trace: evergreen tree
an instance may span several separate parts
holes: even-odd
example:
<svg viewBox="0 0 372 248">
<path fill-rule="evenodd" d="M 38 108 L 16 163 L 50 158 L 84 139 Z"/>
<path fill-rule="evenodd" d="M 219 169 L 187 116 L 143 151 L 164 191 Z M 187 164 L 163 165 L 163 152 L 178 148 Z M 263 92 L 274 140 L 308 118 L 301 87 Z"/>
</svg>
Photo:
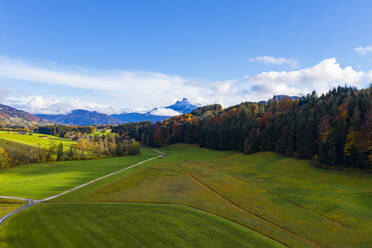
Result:
<svg viewBox="0 0 372 248">
<path fill-rule="evenodd" d="M 57 160 L 60 161 L 64 160 L 64 158 L 63 145 L 61 141 L 58 147 L 57 154 Z"/>
</svg>

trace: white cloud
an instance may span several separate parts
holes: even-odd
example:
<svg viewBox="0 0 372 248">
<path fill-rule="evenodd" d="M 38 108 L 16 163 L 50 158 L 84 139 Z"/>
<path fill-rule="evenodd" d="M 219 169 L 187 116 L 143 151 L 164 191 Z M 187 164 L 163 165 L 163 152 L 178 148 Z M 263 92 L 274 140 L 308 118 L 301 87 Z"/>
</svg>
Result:
<svg viewBox="0 0 372 248">
<path fill-rule="evenodd" d="M 355 71 L 352 67 L 348 66 L 342 68 L 333 57 L 322 61 L 315 66 L 299 70 L 287 71 L 283 71 L 279 72 L 275 71 L 263 72 L 253 77 L 246 76 L 247 83 L 250 87 L 247 93 L 251 95 L 256 94 L 255 99 L 264 99 L 270 97 L 275 94 L 280 94 L 295 95 L 311 93 L 314 89 L 319 93 L 324 93 L 333 88 L 345 84 L 360 87 L 362 83 L 367 80 L 367 74 L 361 71 Z"/>
<path fill-rule="evenodd" d="M 372 53 L 372 45 L 368 45 L 370 46 L 363 47 L 361 46 L 354 49 L 354 51 L 362 55 L 369 54 L 367 53 Z"/>
<path fill-rule="evenodd" d="M 299 66 L 297 61 L 293 59 L 283 58 L 277 58 L 269 56 L 259 56 L 261 57 L 251 58 L 250 61 L 257 62 L 262 62 L 266 64 L 279 65 L 288 65 L 292 67 L 297 67 Z"/>
<path fill-rule="evenodd" d="M 6 98 L 8 94 L 8 91 L 4 89 L 0 89 L 0 101 L 4 101 Z"/>
<path fill-rule="evenodd" d="M 72 98 L 59 98 L 53 97 L 33 96 L 29 96 L 17 93 L 13 93 L 3 98 L 2 103 L 35 114 L 65 114 L 75 109 L 83 109 L 91 111 L 96 111 L 109 114 L 114 113 L 119 113 L 120 109 L 108 105 L 85 102 L 78 99 Z"/>
<path fill-rule="evenodd" d="M 225 94 L 230 93 L 234 93 L 236 92 L 236 88 L 233 87 L 233 84 L 237 81 L 233 80 L 228 80 L 226 81 L 217 81 L 212 83 L 212 86 L 216 89 L 218 93 Z"/>
<path fill-rule="evenodd" d="M 83 89 L 93 90 L 107 93 L 112 97 L 120 98 L 124 100 L 127 108 L 137 108 L 145 105 L 147 107 L 154 106 L 163 106 L 176 99 L 181 99 L 185 96 L 189 96 L 192 101 L 206 101 L 205 96 L 215 93 L 209 87 L 200 87 L 197 82 L 188 80 L 181 77 L 151 72 L 115 70 L 103 72 L 99 72 L 78 68 L 64 68 L 62 69 L 49 66 L 35 66 L 28 62 L 8 58 L 4 57 L 0 57 L 0 77 L 25 81 L 30 82 L 44 83 L 50 85 L 59 85 Z"/>
<path fill-rule="evenodd" d="M 323 93 L 336 86 L 346 84 L 360 87 L 367 85 L 368 80 L 372 80 L 372 72 L 355 71 L 351 66 L 341 67 L 334 58 L 326 59 L 311 67 L 297 70 L 283 71 L 269 71 L 246 77 L 244 79 L 209 82 L 201 82 L 180 77 L 158 73 L 118 70 L 100 72 L 78 68 L 62 68 L 61 66 L 37 65 L 33 63 L 0 57 L 0 77 L 23 81 L 32 85 L 34 82 L 43 83 L 51 88 L 55 85 L 74 87 L 77 91 L 92 90 L 99 92 L 107 97 L 100 96 L 93 102 L 87 102 L 77 98 L 70 98 L 62 92 L 59 97 L 41 95 L 35 96 L 17 93 L 9 94 L 9 92 L 0 93 L 0 100 L 4 103 L 32 113 L 65 113 L 75 109 L 95 110 L 100 112 L 109 113 L 131 112 L 130 110 L 140 109 L 144 112 L 160 106 L 167 106 L 176 100 L 186 97 L 194 103 L 206 104 L 217 103 L 227 106 L 246 101 L 266 100 L 276 94 L 296 95 L 310 93 L 313 89 L 319 93 Z M 155 114 L 175 115 L 159 108 Z"/>
</svg>

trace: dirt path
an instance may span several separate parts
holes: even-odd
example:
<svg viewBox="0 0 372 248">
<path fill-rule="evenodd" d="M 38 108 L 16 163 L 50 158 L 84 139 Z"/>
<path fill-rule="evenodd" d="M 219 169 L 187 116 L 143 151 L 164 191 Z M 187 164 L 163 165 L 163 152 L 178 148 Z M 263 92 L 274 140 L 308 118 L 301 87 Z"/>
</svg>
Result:
<svg viewBox="0 0 372 248">
<path fill-rule="evenodd" d="M 37 200 L 23 198 L 7 196 L 0 196 L 0 198 L 5 199 L 9 199 L 25 201 L 26 203 L 26 205 L 22 206 L 22 207 L 15 210 L 11 212 L 0 218 L 0 225 L 7 219 L 11 216 L 29 207 L 30 207 L 35 204 L 41 202 Z"/>
<path fill-rule="evenodd" d="M 142 161 L 125 168 L 119 170 L 98 178 L 92 180 L 88 182 L 63 192 L 43 199 L 39 200 L 23 198 L 18 197 L 6 196 L 0 196 L 0 198 L 7 199 L 21 200 L 26 202 L 26 205 L 9 213 L 4 216 L 0 218 L 0 225 L 5 222 L 8 218 L 17 213 L 36 204 L 50 200 L 51 200 L 74 191 L 81 188 L 85 187 L 91 184 L 109 177 L 120 173 L 126 170 L 133 168 L 150 161 L 155 159 L 162 158 L 165 154 L 155 149 L 154 150 L 161 155 L 159 155 Z"/>
</svg>

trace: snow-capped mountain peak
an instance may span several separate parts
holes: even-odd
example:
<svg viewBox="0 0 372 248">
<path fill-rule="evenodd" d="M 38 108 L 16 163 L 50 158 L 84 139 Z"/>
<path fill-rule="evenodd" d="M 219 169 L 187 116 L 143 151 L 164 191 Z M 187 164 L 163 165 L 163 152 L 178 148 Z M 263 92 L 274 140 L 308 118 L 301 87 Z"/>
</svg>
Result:
<svg viewBox="0 0 372 248">
<path fill-rule="evenodd" d="M 178 112 L 183 113 L 189 113 L 198 107 L 199 107 L 199 105 L 195 105 L 191 104 L 187 98 L 183 98 L 182 101 L 177 101 L 172 105 L 165 107 L 166 108 L 171 109 Z"/>
<path fill-rule="evenodd" d="M 160 108 L 155 108 L 152 110 L 148 112 L 150 114 L 160 116 L 173 116 L 183 114 L 179 112 L 169 108 L 164 108 L 158 107 Z"/>
<path fill-rule="evenodd" d="M 37 116 L 41 117 L 53 122 L 71 125 L 91 125 L 118 124 L 126 122 L 146 121 L 150 121 L 154 122 L 163 120 L 170 117 L 186 113 L 190 113 L 200 105 L 194 105 L 189 102 L 187 98 L 183 98 L 181 101 L 177 101 L 173 104 L 169 106 L 165 107 L 157 107 L 150 110 L 138 109 L 132 110 L 121 108 L 119 114 L 104 114 L 99 111 L 99 109 L 91 111 L 82 109 L 75 109 L 66 114 L 38 114 Z"/>
</svg>

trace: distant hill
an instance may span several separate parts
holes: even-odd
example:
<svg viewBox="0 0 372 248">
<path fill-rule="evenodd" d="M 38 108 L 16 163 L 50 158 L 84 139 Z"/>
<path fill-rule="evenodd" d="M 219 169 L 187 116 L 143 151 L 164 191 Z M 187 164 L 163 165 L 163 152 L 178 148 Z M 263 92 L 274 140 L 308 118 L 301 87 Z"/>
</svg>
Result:
<svg viewBox="0 0 372 248">
<path fill-rule="evenodd" d="M 46 124 L 49 122 L 48 121 L 39 117 L 26 112 L 25 111 L 19 110 L 9 106 L 0 104 L 0 125 L 24 126 L 29 126 L 42 124 Z"/>
<path fill-rule="evenodd" d="M 67 114 L 59 114 L 55 115 L 51 114 L 37 114 L 37 116 L 48 120 L 54 123 L 59 123 L 69 125 L 81 125 L 85 126 L 90 125 L 98 125 L 119 124 L 128 122 L 149 121 L 153 122 L 162 121 L 172 116 L 181 114 L 185 113 L 189 113 L 198 107 L 200 105 L 194 105 L 189 102 L 185 97 L 181 100 L 169 106 L 165 107 L 158 107 L 144 113 L 133 112 L 129 113 L 125 112 L 118 114 L 114 114 L 110 115 L 94 111 L 80 110 L 74 110 Z"/>
<path fill-rule="evenodd" d="M 332 168 L 338 168 L 347 167 L 372 171 L 372 85 L 368 88 L 359 90 L 354 87 L 340 86 L 318 96 L 317 92 L 300 97 L 280 95 L 274 97 L 268 101 L 252 102 L 245 102 L 223 109 L 218 104 L 201 107 L 192 112 L 192 116 L 175 116 L 164 122 L 150 125 L 146 123 L 135 125 L 120 125 L 112 131 L 131 133 L 135 139 L 141 140 L 144 144 L 156 147 L 177 143 L 196 143 L 202 147 L 220 150 L 238 150 L 249 154 L 262 151 L 272 151 L 303 159 L 311 159 L 316 166 L 328 166 Z"/>
<path fill-rule="evenodd" d="M 69 125 L 80 125 L 84 126 L 91 125 L 98 125 L 115 124 L 119 124 L 123 122 L 118 119 L 116 119 L 116 118 L 106 114 L 97 112 L 95 111 L 90 111 L 78 109 L 74 110 L 67 114 L 59 114 L 55 115 L 51 114 L 50 115 L 46 114 L 37 114 L 37 116 L 48 120 L 51 122 Z"/>
<path fill-rule="evenodd" d="M 286 98 L 288 98 L 293 101 L 299 99 L 299 97 L 297 96 L 279 95 L 275 95 L 273 98 L 276 100 L 282 100 Z"/>
</svg>

